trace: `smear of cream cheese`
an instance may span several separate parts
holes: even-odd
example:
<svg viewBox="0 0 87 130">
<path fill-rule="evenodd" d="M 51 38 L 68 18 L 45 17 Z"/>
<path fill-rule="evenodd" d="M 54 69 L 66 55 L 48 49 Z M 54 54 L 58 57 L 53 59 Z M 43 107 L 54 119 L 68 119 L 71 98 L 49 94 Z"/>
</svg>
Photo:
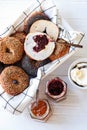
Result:
<svg viewBox="0 0 87 130">
<path fill-rule="evenodd" d="M 87 63 L 78 63 L 80 64 L 76 64 L 78 65 L 72 69 L 71 72 L 71 79 L 79 85 L 83 86 L 87 86 Z"/>
</svg>

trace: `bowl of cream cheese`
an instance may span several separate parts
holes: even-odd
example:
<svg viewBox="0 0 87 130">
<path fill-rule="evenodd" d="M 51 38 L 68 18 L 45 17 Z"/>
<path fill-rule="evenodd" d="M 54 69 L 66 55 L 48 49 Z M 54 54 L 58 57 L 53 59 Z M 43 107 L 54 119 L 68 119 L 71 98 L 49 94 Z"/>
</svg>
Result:
<svg viewBox="0 0 87 130">
<path fill-rule="evenodd" d="M 81 58 L 79 59 L 78 59 L 71 64 L 68 71 L 68 77 L 70 81 L 72 84 L 73 85 L 82 89 L 87 89 L 87 58 Z"/>
</svg>

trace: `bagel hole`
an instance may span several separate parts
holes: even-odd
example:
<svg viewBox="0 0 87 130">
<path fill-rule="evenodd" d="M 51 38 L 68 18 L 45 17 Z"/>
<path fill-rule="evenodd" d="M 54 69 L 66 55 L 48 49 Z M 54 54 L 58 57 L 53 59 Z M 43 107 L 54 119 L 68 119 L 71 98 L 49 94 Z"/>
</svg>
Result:
<svg viewBox="0 0 87 130">
<path fill-rule="evenodd" d="M 20 83 L 18 81 L 14 79 L 13 82 L 13 84 L 17 84 L 16 85 Z"/>
<path fill-rule="evenodd" d="M 45 29 L 43 32 L 44 33 L 46 33 L 47 35 L 46 26 Z"/>
<path fill-rule="evenodd" d="M 6 53 L 12 53 L 9 48 L 6 48 Z"/>
</svg>

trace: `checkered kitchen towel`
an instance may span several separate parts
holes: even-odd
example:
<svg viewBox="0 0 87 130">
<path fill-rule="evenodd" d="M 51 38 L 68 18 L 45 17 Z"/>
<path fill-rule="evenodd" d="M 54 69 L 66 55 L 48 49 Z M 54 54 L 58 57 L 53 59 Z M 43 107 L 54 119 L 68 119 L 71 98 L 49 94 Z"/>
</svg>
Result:
<svg viewBox="0 0 87 130">
<path fill-rule="evenodd" d="M 62 17 L 60 17 L 59 11 L 56 7 L 56 6 L 53 1 L 43 0 L 34 0 L 27 10 L 24 11 L 21 16 L 17 19 L 15 23 L 9 27 L 1 34 L 0 33 L 0 37 L 3 37 L 9 35 L 13 33 L 19 29 L 22 30 L 24 23 L 25 20 L 35 11 L 39 11 L 43 12 L 47 14 L 53 23 L 54 22 L 60 29 L 60 33 L 59 37 L 66 40 L 67 41 L 71 43 L 80 44 L 81 41 L 84 35 L 84 34 L 80 32 L 74 31 Z M 69 54 L 67 54 L 63 57 L 56 60 L 43 66 L 38 69 L 37 76 L 36 78 L 32 78 L 30 81 L 30 84 L 28 88 L 26 89 L 20 94 L 16 96 L 12 96 L 7 94 L 3 89 L 0 85 L 0 105 L 4 107 L 4 109 L 6 109 L 10 111 L 11 113 L 16 114 L 22 113 L 25 107 L 27 106 L 34 96 L 38 87 L 40 80 L 54 69 L 60 65 L 69 57 L 74 53 L 75 53 L 76 48 L 75 47 L 71 47 Z"/>
</svg>

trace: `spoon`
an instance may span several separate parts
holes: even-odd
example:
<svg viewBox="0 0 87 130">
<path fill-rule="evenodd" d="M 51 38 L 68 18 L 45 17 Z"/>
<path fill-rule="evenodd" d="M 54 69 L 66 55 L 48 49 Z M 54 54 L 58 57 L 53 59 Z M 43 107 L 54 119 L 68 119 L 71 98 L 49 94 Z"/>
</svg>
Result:
<svg viewBox="0 0 87 130">
<path fill-rule="evenodd" d="M 60 43 L 59 40 L 60 39 L 55 40 L 57 41 L 51 40 L 51 42 L 56 42 L 54 43 L 59 42 L 60 44 L 62 41 L 62 45 L 63 44 L 70 46 L 78 47 L 79 48 L 83 48 L 83 46 L 78 44 L 69 43 L 67 42 L 63 42 L 64 41 L 61 39 L 62 40 Z"/>
<path fill-rule="evenodd" d="M 38 105 L 39 93 L 39 89 L 37 89 L 36 94 L 36 107 Z"/>
</svg>

